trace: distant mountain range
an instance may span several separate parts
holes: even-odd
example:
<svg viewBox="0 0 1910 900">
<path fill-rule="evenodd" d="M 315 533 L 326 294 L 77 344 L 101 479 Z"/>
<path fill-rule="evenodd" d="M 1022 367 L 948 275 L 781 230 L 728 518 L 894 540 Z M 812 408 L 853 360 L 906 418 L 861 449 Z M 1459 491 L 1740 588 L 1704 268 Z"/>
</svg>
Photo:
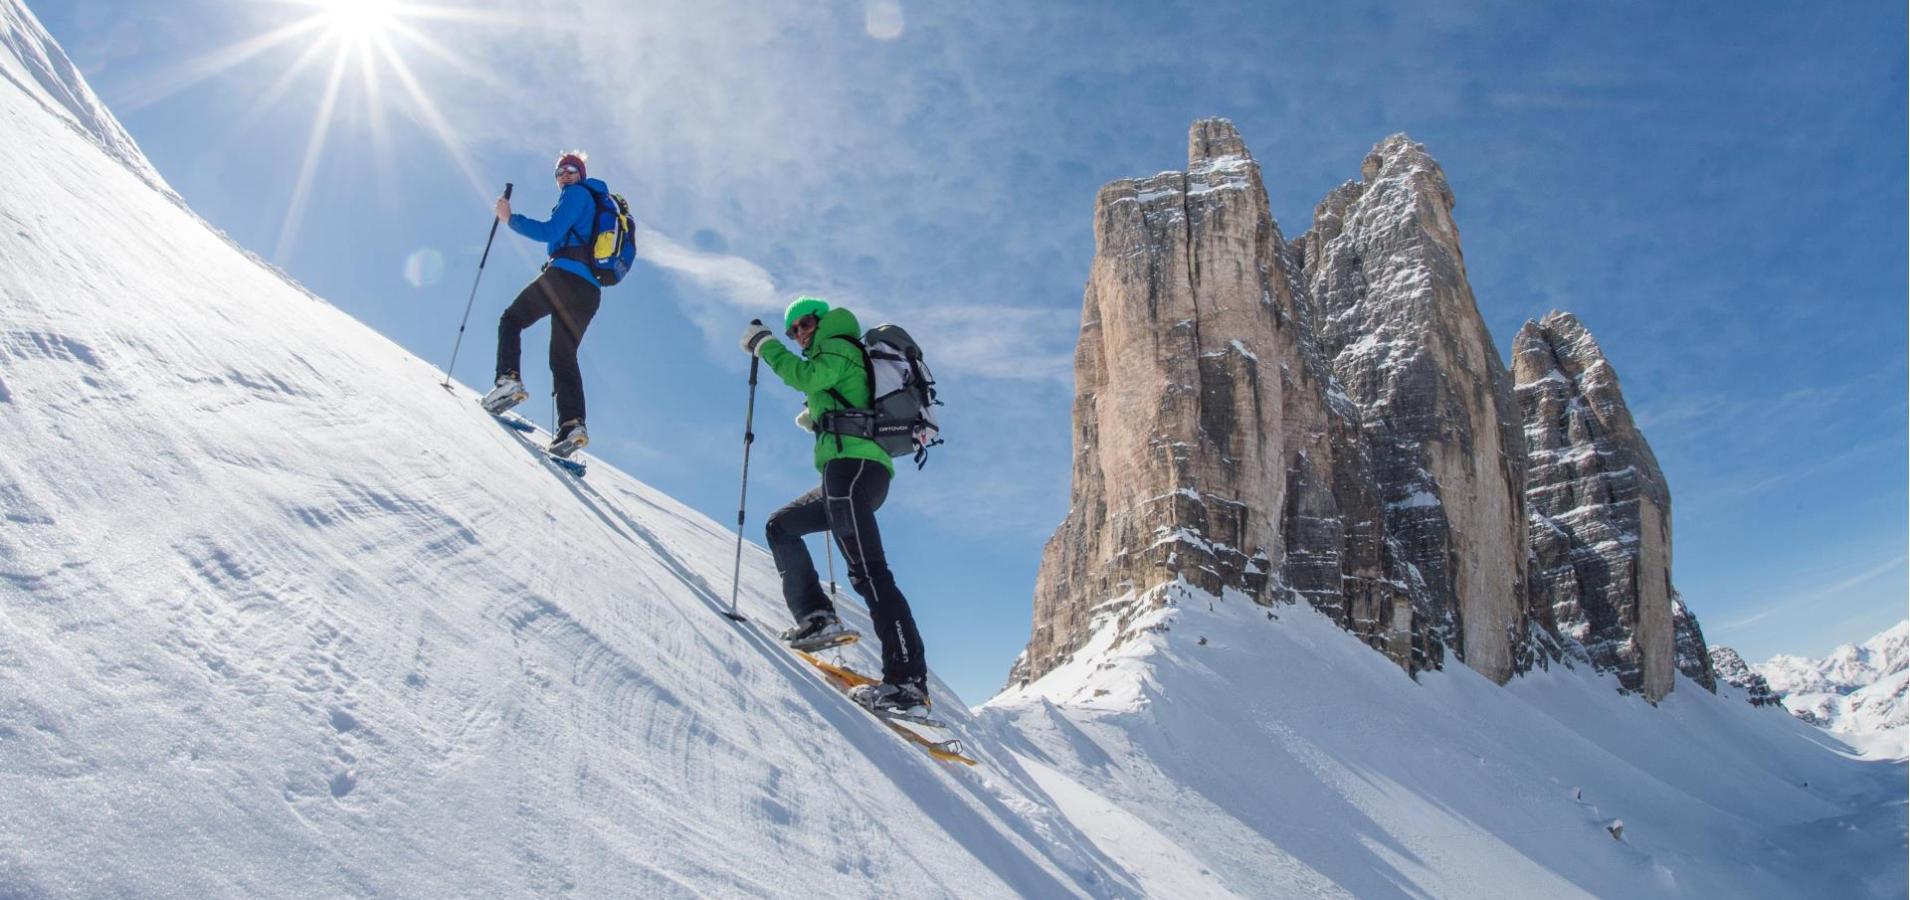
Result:
<svg viewBox="0 0 1910 900">
<path fill-rule="evenodd" d="M 1906 706 L 1906 692 L 1910 687 L 1910 620 L 1905 620 L 1862 643 L 1840 645 L 1821 659 L 1779 654 L 1756 668 L 1795 716 L 1832 731 L 1849 734 L 1874 734 L 1895 731 L 1901 736 L 1910 717 L 1910 706 Z"/>
</svg>

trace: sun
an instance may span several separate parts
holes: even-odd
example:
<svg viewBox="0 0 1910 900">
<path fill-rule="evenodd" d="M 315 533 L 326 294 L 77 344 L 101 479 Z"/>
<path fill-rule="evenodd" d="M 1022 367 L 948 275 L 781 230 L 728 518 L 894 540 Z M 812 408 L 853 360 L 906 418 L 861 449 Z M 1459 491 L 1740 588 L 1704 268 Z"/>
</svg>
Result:
<svg viewBox="0 0 1910 900">
<path fill-rule="evenodd" d="M 316 0 L 317 14 L 330 34 L 346 44 L 362 45 L 376 40 L 389 33 L 397 22 L 401 12 L 397 4 L 387 0 Z"/>
<path fill-rule="evenodd" d="M 292 15 L 276 27 L 188 61 L 153 77 L 125 108 L 134 109 L 166 99 L 188 87 L 230 71 L 275 48 L 292 48 L 295 56 L 277 78 L 264 85 L 250 111 L 239 119 L 238 129 L 281 107 L 294 86 L 312 83 L 312 71 L 323 71 L 311 127 L 272 258 L 281 263 L 294 245 L 321 156 L 325 153 L 342 95 L 355 92 L 368 118 L 369 151 L 381 172 L 389 169 L 392 152 L 386 117 L 393 112 L 422 126 L 435 137 L 478 197 L 489 196 L 490 189 L 480 181 L 458 130 L 446 119 L 414 64 L 423 57 L 449 68 L 464 82 L 495 87 L 501 82 L 487 67 L 475 65 L 439 39 L 458 28 L 517 28 L 525 25 L 521 17 L 496 9 L 473 8 L 503 0 L 459 0 L 456 6 L 433 0 L 251 0 L 264 5 L 288 8 Z"/>
</svg>

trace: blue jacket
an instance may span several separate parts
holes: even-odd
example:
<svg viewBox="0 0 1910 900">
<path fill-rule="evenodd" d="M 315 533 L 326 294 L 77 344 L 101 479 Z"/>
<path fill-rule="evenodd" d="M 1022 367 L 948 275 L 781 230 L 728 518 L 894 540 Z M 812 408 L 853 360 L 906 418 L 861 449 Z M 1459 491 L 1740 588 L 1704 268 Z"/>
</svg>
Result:
<svg viewBox="0 0 1910 900">
<path fill-rule="evenodd" d="M 587 246 L 593 242 L 595 206 L 590 190 L 607 194 L 607 184 L 595 178 L 563 188 L 548 221 L 539 221 L 514 212 L 507 223 L 512 230 L 526 237 L 546 243 L 547 254 L 553 257 L 549 265 L 578 275 L 594 285 L 596 281 L 587 263 L 574 259 L 554 257 L 558 251 L 567 247 Z"/>
</svg>

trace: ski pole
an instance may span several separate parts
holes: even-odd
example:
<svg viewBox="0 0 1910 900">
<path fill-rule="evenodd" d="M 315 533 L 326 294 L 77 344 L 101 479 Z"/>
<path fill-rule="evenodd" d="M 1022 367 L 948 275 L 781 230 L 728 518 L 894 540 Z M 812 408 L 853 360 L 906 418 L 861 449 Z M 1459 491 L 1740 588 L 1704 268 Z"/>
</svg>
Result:
<svg viewBox="0 0 1910 900">
<path fill-rule="evenodd" d="M 830 599 L 833 605 L 836 598 L 836 586 L 837 586 L 833 564 L 833 533 L 825 538 L 826 557 L 828 564 Z"/>
<path fill-rule="evenodd" d="M 745 622 L 749 620 L 738 612 L 738 596 L 740 585 L 740 564 L 745 516 L 750 449 L 753 442 L 753 407 L 757 384 L 760 357 L 752 355 L 750 367 L 741 486 L 737 519 L 737 536 L 730 610 L 724 615 L 735 622 Z M 761 325 L 761 320 L 752 320 L 752 324 Z"/>
<path fill-rule="evenodd" d="M 499 223 L 494 215 L 490 228 L 489 235 L 480 261 L 457 337 L 450 363 L 445 370 L 445 379 L 441 386 L 448 390 L 452 390 L 450 373 L 454 368 L 471 310 L 474 304 L 475 294 Z M 514 186 L 507 182 L 503 194 L 503 199 L 509 200 Z"/>
</svg>

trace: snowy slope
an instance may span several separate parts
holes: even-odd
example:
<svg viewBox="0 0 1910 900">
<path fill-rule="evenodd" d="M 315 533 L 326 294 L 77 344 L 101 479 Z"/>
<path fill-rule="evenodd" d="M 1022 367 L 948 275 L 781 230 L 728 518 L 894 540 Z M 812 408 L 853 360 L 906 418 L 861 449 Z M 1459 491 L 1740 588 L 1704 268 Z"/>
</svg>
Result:
<svg viewBox="0 0 1910 900">
<path fill-rule="evenodd" d="M 1910 703 L 1905 698 L 1910 689 L 1910 620 L 1906 620 L 1860 644 L 1842 644 L 1820 660 L 1781 654 L 1756 667 L 1793 713 L 1808 714 L 1809 720 L 1887 756 L 1906 756 L 1905 740 L 1910 740 Z"/>
<path fill-rule="evenodd" d="M 715 613 L 728 600 L 733 533 L 602 464 L 579 483 L 476 408 L 470 392 L 441 390 L 435 369 L 238 253 L 129 166 L 16 81 L 0 92 L 0 422 L 0 770 L 0 896 L 268 897 L 273 896 L 912 896 L 1115 895 L 1133 893 L 1122 872 L 1058 816 L 1013 759 L 995 749 L 940 683 L 941 710 L 985 763 L 972 771 L 932 761 L 859 711 L 764 634 L 770 623 L 739 627 Z M 752 546 L 744 556 L 742 610 L 764 623 L 783 618 L 768 557 Z M 849 655 L 870 669 L 871 649 Z"/>
<path fill-rule="evenodd" d="M 1141 612 L 1125 632 L 1113 624 L 1132 597 L 1107 606 L 1107 627 L 1075 660 L 1024 689 L 1003 694 L 984 706 L 984 719 L 1075 822 L 1157 896 L 1561 897 L 1902 896 L 1905 888 L 1905 770 L 1900 763 L 1860 761 L 1816 730 L 1774 710 L 1752 708 L 1728 685 L 1720 698 L 1685 680 L 1658 706 L 1618 694 L 1612 676 L 1562 668 L 1518 678 L 1502 689 L 1464 667 L 1420 674 L 1419 682 L 1305 606 L 1261 609 L 1235 594 L 1222 601 L 1170 585 L 1167 604 Z"/>
</svg>

